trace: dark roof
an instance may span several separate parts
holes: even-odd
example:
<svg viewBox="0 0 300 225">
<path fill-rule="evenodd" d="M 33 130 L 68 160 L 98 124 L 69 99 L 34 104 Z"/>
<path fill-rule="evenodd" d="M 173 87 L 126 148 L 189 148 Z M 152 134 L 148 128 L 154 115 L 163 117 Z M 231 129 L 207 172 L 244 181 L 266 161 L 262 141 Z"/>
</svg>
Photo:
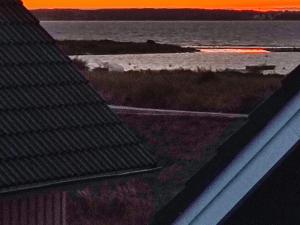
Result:
<svg viewBox="0 0 300 225">
<path fill-rule="evenodd" d="M 242 200 L 242 204 L 240 204 L 227 216 L 223 219 L 222 224 L 235 225 L 272 225 L 279 224 L 283 225 L 294 224 L 299 224 L 300 220 L 299 208 L 300 204 L 300 198 L 299 194 L 300 186 L 300 181 L 299 177 L 300 171 L 299 163 L 300 159 L 300 141 L 275 168 L 268 175 L 258 187 Z"/>
<path fill-rule="evenodd" d="M 185 189 L 180 193 L 165 207 L 156 215 L 153 225 L 165 225 L 172 224 L 184 211 L 206 188 L 230 163 L 235 157 L 255 136 L 259 132 L 266 126 L 269 122 L 282 108 L 287 102 L 299 92 L 300 88 L 300 66 L 283 80 L 282 87 L 250 114 L 248 121 L 218 149 L 218 154 L 191 179 L 187 183 Z"/>
<path fill-rule="evenodd" d="M 155 168 L 155 161 L 141 142 L 111 111 L 106 104 L 90 86 L 87 81 L 74 67 L 70 59 L 63 54 L 56 46 L 54 41 L 40 25 L 38 21 L 25 9 L 21 2 L 10 0 L 1 0 L 0 5 L 0 141 L 0 193 L 15 192 L 20 190 L 38 188 L 62 183 L 138 172 Z"/>
</svg>

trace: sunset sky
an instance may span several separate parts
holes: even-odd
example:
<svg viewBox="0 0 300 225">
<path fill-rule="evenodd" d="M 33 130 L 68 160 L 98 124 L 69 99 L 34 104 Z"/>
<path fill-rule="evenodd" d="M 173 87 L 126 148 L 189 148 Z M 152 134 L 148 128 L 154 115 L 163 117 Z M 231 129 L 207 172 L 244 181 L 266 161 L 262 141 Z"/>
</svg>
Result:
<svg viewBox="0 0 300 225">
<path fill-rule="evenodd" d="M 215 8 L 238 9 L 256 9 L 260 10 L 279 9 L 300 9 L 300 0 L 183 0 L 139 0 L 88 0 L 23 0 L 26 6 L 30 8 L 81 8 L 85 9 L 106 8 Z"/>
</svg>

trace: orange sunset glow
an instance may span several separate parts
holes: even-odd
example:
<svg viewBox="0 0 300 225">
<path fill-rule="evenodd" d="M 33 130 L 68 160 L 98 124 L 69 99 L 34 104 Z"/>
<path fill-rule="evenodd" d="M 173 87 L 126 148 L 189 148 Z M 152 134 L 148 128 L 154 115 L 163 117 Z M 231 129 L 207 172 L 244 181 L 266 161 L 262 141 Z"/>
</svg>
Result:
<svg viewBox="0 0 300 225">
<path fill-rule="evenodd" d="M 288 9 L 300 9 L 300 0 L 212 0 L 187 0 L 183 1 L 167 0 L 124 0 L 123 1 L 117 0 L 104 1 L 100 0 L 72 0 L 74 1 L 66 0 L 24 0 L 25 5 L 29 8 L 35 9 L 38 8 L 80 8 L 84 9 L 107 8 L 187 8 L 228 9 L 246 9 L 265 10 Z"/>
<path fill-rule="evenodd" d="M 221 49 L 201 49 L 201 52 L 208 53 L 229 53 L 246 54 L 267 54 L 271 52 L 269 51 L 264 49 L 258 48 L 252 48 L 254 49 L 248 48 L 225 48 Z"/>
</svg>

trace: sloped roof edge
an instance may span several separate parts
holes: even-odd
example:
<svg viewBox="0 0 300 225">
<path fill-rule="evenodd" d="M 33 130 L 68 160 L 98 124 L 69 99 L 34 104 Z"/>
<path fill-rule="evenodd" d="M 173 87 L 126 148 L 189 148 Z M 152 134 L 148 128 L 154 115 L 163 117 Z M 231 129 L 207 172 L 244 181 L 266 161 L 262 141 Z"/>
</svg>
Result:
<svg viewBox="0 0 300 225">
<path fill-rule="evenodd" d="M 20 186 L 17 188 L 14 187 L 10 189 L 8 188 L 1 190 L 0 188 L 0 196 L 3 198 L 14 196 L 18 196 L 24 194 L 30 193 L 34 193 L 34 191 L 47 190 L 49 189 L 53 191 L 53 190 L 58 189 L 66 190 L 70 187 L 74 187 L 76 185 L 82 186 L 91 182 L 96 182 L 98 181 L 121 177 L 132 176 L 142 174 L 152 173 L 161 170 L 161 167 L 157 167 L 141 168 L 141 169 L 121 171 L 114 172 L 103 174 L 99 174 L 72 178 L 59 180 L 55 181 L 45 182 L 27 185 Z"/>
<path fill-rule="evenodd" d="M 247 122 L 243 126 L 243 127 L 230 137 L 218 150 L 218 154 L 193 177 L 188 181 L 184 190 L 180 193 L 160 211 L 156 215 L 152 225 L 169 225 L 173 223 L 188 206 L 192 203 L 194 199 L 202 193 L 206 188 L 230 163 L 241 150 L 254 138 L 256 134 L 264 128 L 269 122 L 282 108 L 289 100 L 299 92 L 300 88 L 300 65 L 282 81 L 282 87 L 269 98 L 261 104 L 251 113 Z"/>
</svg>

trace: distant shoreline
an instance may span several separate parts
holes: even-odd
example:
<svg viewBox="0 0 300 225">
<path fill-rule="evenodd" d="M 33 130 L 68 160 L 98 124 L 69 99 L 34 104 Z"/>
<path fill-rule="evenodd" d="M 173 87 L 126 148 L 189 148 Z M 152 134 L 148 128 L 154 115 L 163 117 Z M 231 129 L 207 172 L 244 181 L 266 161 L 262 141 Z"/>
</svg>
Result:
<svg viewBox="0 0 300 225">
<path fill-rule="evenodd" d="M 248 46 L 183 46 L 172 44 L 158 43 L 151 40 L 144 42 L 122 42 L 110 40 L 57 40 L 58 45 L 66 54 L 71 55 L 111 55 L 134 54 L 146 54 L 179 53 L 192 53 L 199 52 L 207 50 L 212 50 L 216 51 L 221 50 L 228 52 L 236 50 L 248 50 L 252 51 L 258 50 L 267 51 L 264 53 L 271 52 L 300 52 L 300 47 L 280 47 Z"/>
<path fill-rule="evenodd" d="M 195 48 L 189 47 L 182 47 L 178 45 L 156 43 L 155 41 L 151 40 L 144 42 L 120 42 L 109 40 L 90 41 L 86 40 L 62 40 L 57 42 L 58 46 L 68 55 L 103 55 L 126 54 L 143 54 L 166 53 L 191 53 L 199 51 Z"/>
<path fill-rule="evenodd" d="M 266 12 L 246 10 L 242 11 L 236 10 L 216 10 L 194 9 L 154 9 L 149 8 L 145 9 L 103 9 L 91 10 L 69 9 L 42 9 L 30 10 L 39 20 L 49 20 L 60 21 L 64 20 L 85 21 L 110 21 L 114 20 L 119 21 L 175 21 L 173 20 L 182 21 L 238 21 L 243 20 L 258 21 L 262 20 L 267 21 L 277 20 L 282 20 L 286 21 L 291 20 L 300 20 L 300 11 L 272 11 Z"/>
<path fill-rule="evenodd" d="M 290 22 L 295 22 L 300 21 L 300 17 L 299 15 L 299 19 L 286 19 L 270 20 L 266 20 L 244 19 L 214 19 L 202 20 L 190 19 L 192 20 L 186 19 L 168 19 L 164 20 L 156 19 L 158 20 L 152 19 L 146 19 L 144 20 L 140 19 L 136 20 L 132 19 L 133 20 L 125 19 L 98 19 L 94 20 L 86 19 L 39 19 L 39 21 L 44 22 L 113 22 L 111 21 L 118 22 L 216 22 L 220 21 L 225 22 L 235 22 L 233 21 L 245 22 L 249 21 L 250 22 L 258 22 L 256 23 L 263 22 Z"/>
</svg>

